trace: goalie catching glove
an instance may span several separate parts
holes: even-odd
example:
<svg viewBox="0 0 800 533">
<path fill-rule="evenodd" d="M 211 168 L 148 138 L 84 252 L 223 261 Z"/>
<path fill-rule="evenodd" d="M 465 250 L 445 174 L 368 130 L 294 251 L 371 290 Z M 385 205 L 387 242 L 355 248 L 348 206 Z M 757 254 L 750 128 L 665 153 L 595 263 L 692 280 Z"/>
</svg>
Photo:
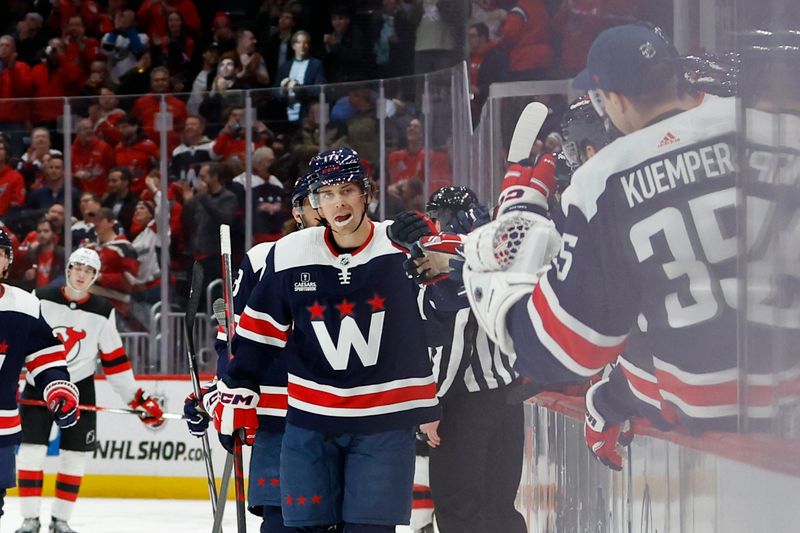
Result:
<svg viewBox="0 0 800 533">
<path fill-rule="evenodd" d="M 498 219 L 477 229 L 465 238 L 463 280 L 469 302 L 478 322 L 490 338 L 506 353 L 514 353 L 513 343 L 506 329 L 506 316 L 513 304 L 532 293 L 534 286 L 560 248 L 561 238 L 552 221 L 541 215 L 523 210 L 500 214 Z"/>
<path fill-rule="evenodd" d="M 163 409 L 156 399 L 151 396 L 140 387 L 136 392 L 133 400 L 129 404 L 130 407 L 140 412 L 139 416 L 141 421 L 146 425 L 154 428 L 159 427 L 165 422 L 163 415 Z"/>
<path fill-rule="evenodd" d="M 403 211 L 396 216 L 387 230 L 387 235 L 393 243 L 407 252 L 410 252 L 414 244 L 424 236 L 431 235 L 438 232 L 435 223 L 426 215 L 418 211 Z"/>
<path fill-rule="evenodd" d="M 253 445 L 258 426 L 257 407 L 260 397 L 259 391 L 246 385 L 234 382 L 228 378 L 217 382 L 217 389 L 219 397 L 213 412 L 214 423 L 221 444 L 229 453 L 233 453 L 234 445 L 234 436 L 238 431 L 242 436 L 242 444 Z"/>
<path fill-rule="evenodd" d="M 79 398 L 79 392 L 77 386 L 69 381 L 61 380 L 50 381 L 43 391 L 43 395 L 49 409 L 53 415 L 55 421 L 59 428 L 64 429 L 74 426 L 80 417 L 80 411 L 78 410 Z"/>
</svg>

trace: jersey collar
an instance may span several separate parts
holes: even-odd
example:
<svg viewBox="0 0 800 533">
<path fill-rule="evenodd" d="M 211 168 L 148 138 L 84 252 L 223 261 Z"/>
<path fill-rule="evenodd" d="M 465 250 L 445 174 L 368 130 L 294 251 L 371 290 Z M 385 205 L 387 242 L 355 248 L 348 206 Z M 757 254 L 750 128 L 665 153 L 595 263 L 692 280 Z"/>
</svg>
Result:
<svg viewBox="0 0 800 533">
<path fill-rule="evenodd" d="M 368 236 L 364 243 L 351 253 L 350 255 L 355 256 L 366 248 L 371 242 L 374 236 L 375 226 L 371 220 L 365 216 L 366 220 L 370 225 L 370 231 Z M 332 231 L 328 226 L 324 233 L 324 240 L 327 247 L 333 256 L 337 258 L 340 254 L 336 250 L 333 239 Z"/>
</svg>

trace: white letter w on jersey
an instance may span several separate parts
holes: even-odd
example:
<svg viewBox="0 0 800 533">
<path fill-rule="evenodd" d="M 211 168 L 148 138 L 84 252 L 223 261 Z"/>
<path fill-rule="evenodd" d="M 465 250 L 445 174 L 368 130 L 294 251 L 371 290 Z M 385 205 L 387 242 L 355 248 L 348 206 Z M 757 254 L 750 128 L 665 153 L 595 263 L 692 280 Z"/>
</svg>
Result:
<svg viewBox="0 0 800 533">
<path fill-rule="evenodd" d="M 376 365 L 378 359 L 384 320 L 385 310 L 371 314 L 368 340 L 364 338 L 356 322 L 353 317 L 347 316 L 342 319 L 339 334 L 338 342 L 335 347 L 328 330 L 323 320 L 312 320 L 312 325 L 323 352 L 334 370 L 345 370 L 348 365 L 351 349 L 352 347 L 365 367 Z"/>
</svg>

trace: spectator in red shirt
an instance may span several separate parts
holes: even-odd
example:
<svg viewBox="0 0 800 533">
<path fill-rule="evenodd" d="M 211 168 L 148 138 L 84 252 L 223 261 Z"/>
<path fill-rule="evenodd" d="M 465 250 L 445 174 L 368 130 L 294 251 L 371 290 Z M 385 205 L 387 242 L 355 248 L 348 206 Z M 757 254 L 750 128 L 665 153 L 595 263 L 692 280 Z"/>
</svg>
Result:
<svg viewBox="0 0 800 533">
<path fill-rule="evenodd" d="M 163 66 L 152 69 L 150 76 L 150 84 L 151 92 L 137 99 L 129 115 L 138 118 L 142 123 L 144 133 L 158 145 L 160 136 L 156 126 L 156 113 L 159 113 L 163 94 L 169 92 L 169 70 Z M 172 95 L 166 95 L 165 99 L 168 112 L 172 114 L 172 127 L 168 134 L 167 139 L 170 153 L 180 142 L 180 134 L 183 129 L 187 114 L 185 103 Z"/>
<path fill-rule="evenodd" d="M 391 184 L 406 179 L 416 179 L 424 182 L 425 178 L 424 170 L 425 162 L 422 125 L 418 118 L 410 121 L 406 129 L 407 148 L 391 152 L 388 157 L 388 170 Z M 430 188 L 427 194 L 431 194 L 440 188 L 452 184 L 451 169 L 448 155 L 444 152 L 431 150 L 429 158 L 430 162 Z"/>
<path fill-rule="evenodd" d="M 488 26 L 484 23 L 481 22 L 470 25 L 468 32 L 468 38 L 470 53 L 468 78 L 471 96 L 471 103 L 473 116 L 476 116 L 480 110 L 478 103 L 481 99 L 479 95 L 480 89 L 478 82 L 480 70 L 482 64 L 488 52 L 494 47 L 494 43 L 490 40 Z"/>
<path fill-rule="evenodd" d="M 167 20 L 170 13 L 176 12 L 180 14 L 185 24 L 187 31 L 193 36 L 201 36 L 201 21 L 197 10 L 192 1 L 188 0 L 145 0 L 139 8 L 136 14 L 139 27 L 148 34 L 156 45 L 168 40 Z"/>
<path fill-rule="evenodd" d="M 102 11 L 96 0 L 51 0 L 52 9 L 48 18 L 47 24 L 51 33 L 58 34 L 66 26 L 70 25 L 70 20 L 74 17 L 79 17 L 90 35 L 97 37 L 102 35 L 100 28 Z"/>
<path fill-rule="evenodd" d="M 552 66 L 553 58 L 553 51 L 550 41 L 550 17 L 545 6 L 544 0 L 519 0 L 518 5 L 509 11 L 503 24 L 503 38 L 497 43 L 500 48 L 508 54 L 510 75 L 512 80 L 529 80 L 543 77 L 546 73 L 546 69 Z"/>
<path fill-rule="evenodd" d="M 30 68 L 26 63 L 17 60 L 15 39 L 9 35 L 3 35 L 0 39 L 0 131 L 4 132 L 9 140 L 13 154 L 19 154 L 22 150 L 22 139 L 24 128 L 24 122 L 29 119 L 29 107 L 7 99 L 31 97 L 31 85 Z"/>
<path fill-rule="evenodd" d="M 98 239 L 98 251 L 101 261 L 101 270 L 96 282 L 92 287 L 91 292 L 107 297 L 123 318 L 129 314 L 130 295 L 132 291 L 132 283 L 138 274 L 139 266 L 136 252 L 128 239 L 123 235 L 118 234 L 116 230 L 116 221 L 113 211 L 108 208 L 101 208 L 95 218 L 95 229 Z"/>
<path fill-rule="evenodd" d="M 134 115 L 127 115 L 119 119 L 118 125 L 121 136 L 121 142 L 115 149 L 115 165 L 127 167 L 131 172 L 132 176 L 131 191 L 138 196 L 145 188 L 144 179 L 156 165 L 159 157 L 159 147 L 151 140 L 146 137 L 140 130 L 140 122 Z"/>
<path fill-rule="evenodd" d="M 17 171 L 10 167 L 7 163 L 9 156 L 9 142 L 4 138 L 0 138 L 0 216 L 4 216 L 12 209 L 17 209 L 23 207 L 25 200 L 25 187 L 24 178 Z"/>
<path fill-rule="evenodd" d="M 77 14 L 70 17 L 63 33 L 63 39 L 66 47 L 64 55 L 65 62 L 74 66 L 79 70 L 78 85 L 82 87 L 88 80 L 92 62 L 104 56 L 100 53 L 99 42 L 97 39 L 85 36 L 84 20 Z"/>
<path fill-rule="evenodd" d="M 47 286 L 64 272 L 64 248 L 57 244 L 55 228 L 53 222 L 47 218 L 43 218 L 38 221 L 36 230 L 37 240 L 30 248 L 25 255 L 24 261 L 28 267 L 24 273 L 24 282 L 20 284 L 27 290 Z"/>
<path fill-rule="evenodd" d="M 243 162 L 245 159 L 244 153 L 246 145 L 244 126 L 244 109 L 241 107 L 231 107 L 226 111 L 225 116 L 226 125 L 215 140 L 211 146 L 211 152 L 212 158 L 227 161 L 234 157 Z M 264 144 L 254 140 L 252 148 L 254 150 Z M 252 138 L 257 139 L 256 134 Z"/>
<path fill-rule="evenodd" d="M 95 134 L 111 146 L 114 147 L 121 142 L 122 137 L 118 127 L 119 120 L 126 115 L 125 111 L 118 107 L 119 100 L 111 86 L 109 85 L 100 88 L 100 94 L 97 104 L 90 108 L 90 117 L 94 124 Z"/>
<path fill-rule="evenodd" d="M 80 71 L 77 66 L 65 60 L 65 44 L 60 38 L 52 38 L 48 43 L 43 60 L 31 70 L 32 86 L 32 96 L 43 100 L 31 102 L 31 120 L 34 125 L 45 125 L 55 130 L 57 118 L 63 116 L 64 105 L 63 97 L 76 95 L 78 91 Z"/>
<path fill-rule="evenodd" d="M 105 195 L 108 188 L 107 177 L 109 169 L 114 165 L 114 153 L 112 148 L 105 142 L 97 137 L 94 133 L 91 120 L 86 117 L 78 121 L 76 129 L 76 138 L 72 145 L 72 162 L 73 178 L 79 189 L 83 192 L 90 192 L 100 197 Z"/>
<path fill-rule="evenodd" d="M 127 0 L 108 0 L 108 6 L 106 10 L 100 14 L 100 31 L 99 35 L 101 36 L 114 30 L 114 22 L 117 14 L 123 11 L 127 4 Z"/>
</svg>

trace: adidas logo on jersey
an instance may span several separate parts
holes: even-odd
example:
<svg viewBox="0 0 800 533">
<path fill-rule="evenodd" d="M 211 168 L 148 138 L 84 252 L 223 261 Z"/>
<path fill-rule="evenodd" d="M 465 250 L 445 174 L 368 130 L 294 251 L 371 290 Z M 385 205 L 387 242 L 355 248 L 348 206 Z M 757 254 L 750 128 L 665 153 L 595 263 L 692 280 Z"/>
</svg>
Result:
<svg viewBox="0 0 800 533">
<path fill-rule="evenodd" d="M 311 277 L 310 273 L 306 272 L 302 272 L 300 276 L 300 281 L 294 283 L 294 292 L 312 292 L 317 290 L 316 282 L 311 281 Z"/>
<path fill-rule="evenodd" d="M 679 142 L 680 138 L 672 133 L 673 132 L 668 132 L 662 139 L 658 145 L 658 149 L 659 148 L 672 144 Z"/>
</svg>

